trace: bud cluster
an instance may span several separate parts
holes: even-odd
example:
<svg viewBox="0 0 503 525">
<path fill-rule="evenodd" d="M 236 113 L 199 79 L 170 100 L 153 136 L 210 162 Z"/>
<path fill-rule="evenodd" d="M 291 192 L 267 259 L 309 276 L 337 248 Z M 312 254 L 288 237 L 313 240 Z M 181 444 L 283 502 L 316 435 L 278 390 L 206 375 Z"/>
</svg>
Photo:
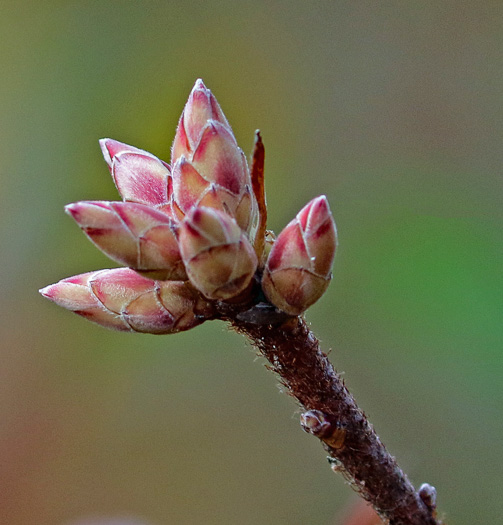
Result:
<svg viewBox="0 0 503 525">
<path fill-rule="evenodd" d="M 88 273 L 65 279 L 40 291 L 43 295 L 58 304 L 108 328 L 160 334 L 186 330 L 214 316 L 214 301 L 250 302 L 261 295 L 253 285 L 259 282 L 267 300 L 280 310 L 292 316 L 299 315 L 322 296 L 328 285 L 336 244 L 335 226 L 326 197 L 317 197 L 305 206 L 277 237 L 265 229 L 266 212 L 263 185 L 263 146 L 255 150 L 251 170 L 218 103 L 212 93 L 198 79 L 190 95 L 179 122 L 172 148 L 170 165 L 147 152 L 111 139 L 101 139 L 100 145 L 122 202 L 86 201 L 70 204 L 65 208 L 92 242 L 112 259 L 127 267 Z"/>
</svg>

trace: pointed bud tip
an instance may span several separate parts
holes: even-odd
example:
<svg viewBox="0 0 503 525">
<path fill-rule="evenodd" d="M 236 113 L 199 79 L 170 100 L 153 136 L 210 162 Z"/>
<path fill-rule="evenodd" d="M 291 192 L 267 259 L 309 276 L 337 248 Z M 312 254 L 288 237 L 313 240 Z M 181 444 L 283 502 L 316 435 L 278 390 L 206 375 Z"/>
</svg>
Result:
<svg viewBox="0 0 503 525">
<path fill-rule="evenodd" d="M 327 197 L 325 195 L 321 195 L 313 200 L 312 209 L 315 216 L 323 221 L 327 217 L 332 216 L 331 211 Z"/>
<path fill-rule="evenodd" d="M 64 211 L 69 215 L 73 217 L 75 217 L 75 216 L 77 213 L 78 208 L 77 203 L 71 203 L 64 206 Z"/>
<path fill-rule="evenodd" d="M 315 207 L 321 210 L 323 210 L 327 212 L 330 212 L 330 208 L 329 204 L 328 199 L 325 195 L 321 195 L 313 199 L 313 207 Z"/>
<path fill-rule="evenodd" d="M 317 214 L 330 212 L 329 204 L 326 195 L 321 195 L 316 197 L 310 201 L 306 207 L 312 211 L 315 211 Z"/>
<path fill-rule="evenodd" d="M 313 203 L 320 204 L 322 203 L 328 206 L 328 200 L 325 194 L 317 196 L 313 199 Z"/>
<path fill-rule="evenodd" d="M 106 211 L 110 211 L 110 203 L 106 201 L 80 201 L 68 204 L 64 207 L 64 211 L 79 223 L 85 215 L 98 209 L 105 209 Z"/>
<path fill-rule="evenodd" d="M 140 154 L 148 157 L 157 158 L 150 153 L 146 151 L 119 141 L 112 139 L 108 138 L 104 138 L 99 140 L 99 144 L 102 151 L 103 156 L 109 167 L 111 169 L 114 161 L 119 154 L 125 152 Z"/>
<path fill-rule="evenodd" d="M 79 215 L 85 210 L 94 205 L 94 206 L 98 205 L 90 201 L 80 201 L 71 203 L 64 206 L 64 211 L 69 215 L 76 220 Z M 105 207 L 104 205 L 100 207 Z"/>
<path fill-rule="evenodd" d="M 299 222 L 303 230 L 317 228 L 329 219 L 333 222 L 332 214 L 330 208 L 327 197 L 325 195 L 321 195 L 316 197 L 303 207 L 297 215 L 296 218 Z"/>
<path fill-rule="evenodd" d="M 52 299 L 53 295 L 53 289 L 54 285 L 49 285 L 47 286 L 42 288 L 38 290 L 41 295 L 48 299 Z"/>
<path fill-rule="evenodd" d="M 111 143 L 117 142 L 112 139 L 108 138 L 103 138 L 99 140 L 99 144 L 104 158 L 107 163 L 109 166 L 111 165 L 113 156 L 114 156 L 113 151 L 113 144 Z"/>
<path fill-rule="evenodd" d="M 207 90 L 207 88 L 201 78 L 198 78 L 195 83 L 193 89 L 193 91 L 198 90 Z"/>
<path fill-rule="evenodd" d="M 99 140 L 99 144 L 104 158 L 110 169 L 115 158 L 120 152 L 127 151 L 138 151 L 137 148 L 132 147 L 126 144 L 110 138 L 104 138 Z"/>
</svg>

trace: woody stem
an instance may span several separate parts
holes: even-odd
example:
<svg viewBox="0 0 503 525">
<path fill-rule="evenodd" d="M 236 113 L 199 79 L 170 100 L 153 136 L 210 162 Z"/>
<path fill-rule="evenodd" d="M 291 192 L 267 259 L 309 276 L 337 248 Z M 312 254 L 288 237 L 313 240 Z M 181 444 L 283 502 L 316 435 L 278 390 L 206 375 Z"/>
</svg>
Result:
<svg viewBox="0 0 503 525">
<path fill-rule="evenodd" d="M 252 323 L 239 320 L 229 310 L 221 316 L 230 322 L 237 331 L 248 337 L 268 361 L 272 370 L 277 373 L 290 394 L 307 410 L 324 416 L 333 426 L 334 440 L 320 438 L 331 459 L 338 467 L 361 495 L 372 504 L 381 517 L 393 525 L 442 525 L 435 515 L 435 508 L 421 497 L 380 440 L 363 412 L 359 409 L 344 383 L 320 348 L 319 343 L 302 318 L 290 318 L 277 325 Z"/>
</svg>

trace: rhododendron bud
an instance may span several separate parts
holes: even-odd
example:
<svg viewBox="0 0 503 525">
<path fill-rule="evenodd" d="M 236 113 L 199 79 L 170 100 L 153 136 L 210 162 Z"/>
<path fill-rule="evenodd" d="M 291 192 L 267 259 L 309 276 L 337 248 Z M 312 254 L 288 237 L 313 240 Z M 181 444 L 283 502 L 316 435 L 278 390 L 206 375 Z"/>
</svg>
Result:
<svg viewBox="0 0 503 525">
<path fill-rule="evenodd" d="M 100 139 L 100 144 L 104 157 L 108 165 L 119 193 L 124 200 L 163 208 L 167 206 L 171 195 L 171 173 L 170 166 L 150 153 L 111 139 Z"/>
<path fill-rule="evenodd" d="M 102 152 L 123 202 L 87 201 L 70 204 L 65 208 L 91 241 L 107 255 L 128 268 L 89 273 L 67 279 L 42 290 L 42 294 L 63 306 L 106 326 L 126 330 L 167 333 L 188 328 L 211 316 L 208 299 L 249 305 L 263 297 L 252 284 L 261 276 L 268 309 L 280 308 L 279 315 L 298 315 L 319 298 L 328 285 L 335 246 L 335 227 L 325 197 L 319 197 L 308 204 L 274 241 L 274 234 L 266 230 L 267 215 L 264 180 L 264 148 L 260 134 L 256 132 L 250 169 L 227 120 L 211 91 L 199 79 L 192 90 L 179 122 L 172 148 L 172 167 L 149 152 L 109 138 L 99 140 Z"/>
<path fill-rule="evenodd" d="M 158 159 L 147 155 L 134 153 L 125 151 L 116 155 L 113 160 L 112 167 L 112 175 L 116 186 L 122 198 L 126 201 L 136 202 L 158 207 L 166 205 L 169 199 L 171 174 L 169 168 L 162 162 Z"/>
<path fill-rule="evenodd" d="M 212 316 L 211 306 L 185 281 L 155 281 L 145 278 L 127 267 L 87 273 L 68 278 L 40 290 L 41 294 L 58 304 L 105 327 L 123 331 L 132 331 L 157 334 L 168 334 L 190 329 Z"/>
<path fill-rule="evenodd" d="M 237 144 L 231 129 L 215 98 L 199 79 L 189 97 L 178 126 L 172 150 L 173 197 L 172 202 L 173 211 L 180 220 L 193 207 L 200 206 L 211 207 L 225 212 L 235 218 L 239 226 L 253 238 L 258 220 L 258 207 L 252 191 L 250 175 L 245 156 Z"/>
<path fill-rule="evenodd" d="M 113 161 L 114 157 L 120 153 L 127 152 L 138 154 L 150 157 L 156 159 L 156 157 L 150 153 L 146 151 L 124 143 L 109 138 L 99 139 L 99 144 L 103 154 L 104 158 L 108 165 L 110 172 L 112 169 Z"/>
<path fill-rule="evenodd" d="M 202 80 L 198 79 L 194 85 L 180 119 L 176 133 L 172 149 L 172 163 L 182 155 L 187 157 L 195 150 L 200 138 L 203 129 L 209 120 L 217 121 L 227 128 L 231 131 L 230 126 L 216 99 L 209 89 L 205 86 Z"/>
<path fill-rule="evenodd" d="M 179 238 L 180 250 L 190 281 L 202 294 L 211 299 L 225 300 L 236 296 L 248 287 L 257 267 L 257 257 L 250 243 L 234 219 L 222 212 L 211 208 L 201 207 L 192 209 L 180 225 Z"/>
<path fill-rule="evenodd" d="M 320 298 L 325 291 L 331 278 L 331 269 L 336 247 L 336 233 L 335 224 L 326 197 L 320 196 L 309 202 L 285 228 L 279 235 L 271 249 L 264 272 L 262 282 L 263 291 L 271 303 L 288 314 L 299 315 Z"/>
<path fill-rule="evenodd" d="M 76 221 L 92 242 L 113 260 L 140 271 L 150 278 L 177 280 L 182 280 L 187 278 L 184 266 L 181 258 L 175 233 L 175 223 L 169 216 L 146 205 L 128 202 L 87 201 L 70 204 L 64 208 Z"/>
</svg>

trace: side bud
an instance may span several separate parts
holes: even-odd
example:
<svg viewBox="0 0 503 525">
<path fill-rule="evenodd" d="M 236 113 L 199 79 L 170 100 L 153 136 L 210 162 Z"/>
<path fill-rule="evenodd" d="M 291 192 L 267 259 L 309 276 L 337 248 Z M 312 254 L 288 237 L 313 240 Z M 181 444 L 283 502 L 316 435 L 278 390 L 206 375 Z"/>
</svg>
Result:
<svg viewBox="0 0 503 525">
<path fill-rule="evenodd" d="M 169 334 L 190 329 L 211 317 L 211 306 L 185 281 L 155 281 L 145 278 L 128 268 L 119 268 L 87 273 L 68 278 L 39 290 L 42 295 L 59 305 L 105 327 L 117 330 L 157 334 Z"/>
<path fill-rule="evenodd" d="M 269 301 L 281 310 L 291 315 L 299 315 L 320 298 L 327 288 L 331 278 L 331 269 L 336 247 L 336 227 L 326 197 L 320 196 L 309 202 L 285 228 L 279 235 L 271 249 L 264 272 L 262 282 L 262 288 Z"/>
<path fill-rule="evenodd" d="M 108 166 L 110 171 L 112 171 L 113 160 L 118 154 L 126 152 L 133 153 L 150 157 L 154 159 L 157 157 L 146 151 L 124 143 L 109 138 L 105 138 L 99 140 L 100 147 L 102 151 L 103 156 Z"/>
<path fill-rule="evenodd" d="M 180 225 L 179 236 L 180 251 L 190 280 L 195 287 L 207 298 L 217 300 L 225 300 L 236 296 L 247 288 L 257 268 L 257 257 L 254 250 L 246 236 L 233 218 L 222 212 L 212 208 L 198 207 L 191 210 Z"/>
<path fill-rule="evenodd" d="M 118 191 L 124 201 L 135 202 L 158 207 L 166 207 L 171 195 L 171 171 L 170 166 L 150 153 L 111 139 L 100 139 L 100 146 Z"/>
<path fill-rule="evenodd" d="M 128 202 L 83 201 L 68 205 L 64 208 L 75 220 L 91 241 L 101 250 L 112 259 L 131 268 L 140 271 L 149 277 L 158 279 L 183 280 L 187 278 L 183 263 L 181 258 L 175 233 L 176 226 L 174 222 L 169 216 L 146 205 Z"/>
</svg>

